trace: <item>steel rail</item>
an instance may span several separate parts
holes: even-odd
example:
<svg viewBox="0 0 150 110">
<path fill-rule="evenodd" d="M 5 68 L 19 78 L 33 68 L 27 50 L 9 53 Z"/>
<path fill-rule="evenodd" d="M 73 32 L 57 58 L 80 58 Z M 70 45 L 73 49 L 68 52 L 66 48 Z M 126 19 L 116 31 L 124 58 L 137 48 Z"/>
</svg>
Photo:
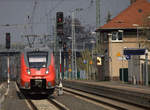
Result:
<svg viewBox="0 0 150 110">
<path fill-rule="evenodd" d="M 150 109 L 150 107 L 149 106 L 141 105 L 145 103 L 141 102 L 143 103 L 137 103 L 133 101 L 132 101 L 132 98 L 130 98 L 131 100 L 129 100 L 128 101 L 128 97 L 130 97 L 134 96 L 132 97 L 139 97 L 137 96 L 133 93 L 131 92 L 130 94 L 130 92 L 126 94 L 123 93 L 122 95 L 122 92 L 126 92 L 128 91 L 124 91 L 117 89 L 110 88 L 104 87 L 100 88 L 93 86 L 87 85 L 83 85 L 77 84 L 79 85 L 74 85 L 73 87 L 70 85 L 65 85 L 64 83 L 65 87 L 74 89 L 80 91 L 95 95 L 95 96 L 102 97 L 109 99 L 115 100 L 120 102 L 125 103 L 129 105 L 136 106 L 140 108 Z M 148 98 L 143 95 L 140 97 L 143 97 Z M 138 98 L 137 99 L 137 100 L 134 101 L 138 101 L 138 99 Z M 124 97 L 121 96 L 123 95 Z"/>
<path fill-rule="evenodd" d="M 79 93 L 81 92 L 92 95 L 98 97 L 96 96 L 101 97 L 107 99 L 113 100 L 114 101 L 118 101 L 116 102 L 121 103 L 131 106 L 138 107 L 140 109 L 147 109 L 145 110 L 149 109 L 146 107 L 142 107 L 134 104 L 128 103 L 125 102 L 114 98 L 110 98 L 106 96 L 107 97 L 97 95 L 84 91 L 72 88 L 68 88 L 71 89 L 73 89 L 71 90 L 69 90 L 65 87 L 64 89 L 63 87 L 63 90 L 72 94 L 74 94 L 81 97 L 94 101 L 98 103 L 103 104 L 109 107 L 111 107 L 115 109 L 124 110 L 128 110 L 128 108 L 122 107 L 118 105 L 115 105 L 105 101 L 97 99 L 96 98 L 81 94 Z M 77 91 L 79 92 L 73 92 L 75 91 L 71 91 L 74 90 Z"/>
<path fill-rule="evenodd" d="M 63 110 L 71 110 L 68 108 L 67 107 L 56 100 L 52 98 L 48 98 L 48 101 L 56 106 L 58 109 Z"/>
</svg>

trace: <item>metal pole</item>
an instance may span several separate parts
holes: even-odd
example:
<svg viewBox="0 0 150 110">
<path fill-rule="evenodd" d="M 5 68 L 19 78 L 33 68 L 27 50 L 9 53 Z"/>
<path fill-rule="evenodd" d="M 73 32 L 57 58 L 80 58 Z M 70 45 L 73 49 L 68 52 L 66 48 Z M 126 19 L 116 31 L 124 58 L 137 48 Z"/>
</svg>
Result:
<svg viewBox="0 0 150 110">
<path fill-rule="evenodd" d="M 96 0 L 96 27 L 98 28 L 100 25 L 100 0 Z"/>
<path fill-rule="evenodd" d="M 122 44 L 122 82 L 124 82 L 124 65 L 123 66 L 124 63 L 123 60 L 124 60 L 124 55 L 123 55 L 123 44 Z M 123 40 L 123 30 L 118 30 L 118 32 L 121 32 L 122 33 L 121 35 L 122 35 L 122 40 Z M 123 42 L 122 43 L 123 43 Z"/>
<path fill-rule="evenodd" d="M 77 63 L 76 52 L 76 48 L 75 49 L 75 79 L 77 79 Z M 76 47 L 76 45 L 74 46 Z"/>
<path fill-rule="evenodd" d="M 96 28 L 99 28 L 100 24 L 100 0 L 96 0 Z M 99 46 L 99 42 L 100 32 L 96 33 L 96 52 L 98 55 L 99 52 L 99 48 L 98 50 Z M 96 74 L 97 76 L 99 72 L 98 71 L 98 66 L 96 70 Z M 96 78 L 95 77 L 95 79 L 96 79 Z"/>
<path fill-rule="evenodd" d="M 72 61 L 71 59 L 72 63 L 71 61 L 72 69 L 72 74 L 71 72 L 72 76 L 71 74 L 71 80 L 73 75 L 74 70 L 73 59 L 73 57 L 74 53 L 73 55 L 74 51 L 74 44 L 73 46 L 74 42 L 74 31 L 73 33 L 74 27 L 74 12 L 72 12 Z"/>
<path fill-rule="evenodd" d="M 75 12 L 73 10 L 72 15 L 72 75 L 74 80 L 75 68 L 74 62 L 75 63 L 74 59 L 75 61 L 74 56 L 75 58 L 74 54 L 75 50 L 74 51 L 75 46 L 74 48 L 75 44 L 74 45 L 75 41 Z"/>
<path fill-rule="evenodd" d="M 145 72 L 146 70 L 146 86 L 150 85 L 149 84 L 149 81 L 148 76 L 149 78 L 148 73 L 148 50 L 146 48 L 145 57 L 145 65 L 146 63 L 145 67 L 146 66 L 145 70 L 146 68 Z"/>
<path fill-rule="evenodd" d="M 139 34 L 138 25 L 137 28 L 137 40 L 138 48 L 140 48 L 139 38 Z"/>
<path fill-rule="evenodd" d="M 62 82 L 62 78 L 61 65 L 61 47 L 60 50 L 60 80 L 58 88 L 59 87 L 58 95 L 62 95 L 63 93 L 63 87 Z"/>
<path fill-rule="evenodd" d="M 92 58 L 91 67 L 91 80 L 96 80 L 94 79 L 93 68 L 93 60 Z"/>
<path fill-rule="evenodd" d="M 10 69 L 9 64 L 10 66 L 9 62 L 10 64 L 9 60 L 9 56 L 8 54 L 7 61 L 7 75 L 8 79 L 7 80 L 8 86 L 9 88 L 10 78 Z"/>
<path fill-rule="evenodd" d="M 96 28 L 99 28 L 100 24 L 100 0 L 96 0 Z M 98 33 L 96 33 L 96 45 L 98 45 L 98 38 L 100 34 Z"/>
<path fill-rule="evenodd" d="M 124 82 L 124 77 L 123 66 L 123 54 L 122 56 L 122 82 Z"/>
<path fill-rule="evenodd" d="M 112 69 L 113 71 L 112 64 L 112 42 L 110 42 L 109 44 L 110 52 L 109 58 L 110 56 L 109 61 L 110 69 L 109 70 L 110 76 L 110 80 L 112 80 L 112 76 L 113 72 Z M 112 37 L 112 34 L 110 33 L 108 33 L 109 39 L 113 38 Z"/>
<path fill-rule="evenodd" d="M 77 79 L 77 72 L 76 59 L 77 61 L 76 56 L 77 49 L 76 46 L 76 40 L 75 33 L 76 35 L 75 30 L 75 15 L 76 13 L 74 13 L 74 29 L 73 27 L 74 31 L 73 29 L 74 37 L 73 35 L 74 39 L 74 68 L 75 74 L 74 72 L 75 76 L 75 79 Z M 76 12 L 76 10 L 74 11 Z"/>
<path fill-rule="evenodd" d="M 54 29 L 54 34 L 55 40 L 54 47 L 55 59 L 59 59 L 59 39 L 57 35 L 56 28 L 56 24 L 55 22 Z M 59 62 L 58 62 L 55 60 L 56 65 L 55 65 L 57 72 L 57 78 L 59 78 Z M 56 19 L 55 17 L 54 19 Z"/>
<path fill-rule="evenodd" d="M 61 48 L 60 50 L 60 81 L 62 81 L 62 75 L 61 68 L 62 70 L 61 65 Z"/>
<path fill-rule="evenodd" d="M 76 8 L 76 9 L 72 11 L 72 70 L 73 78 L 77 79 L 77 71 L 76 58 L 76 50 L 77 52 L 76 44 L 75 31 L 75 12 L 77 11 L 81 11 L 84 9 L 80 8 Z"/>
</svg>

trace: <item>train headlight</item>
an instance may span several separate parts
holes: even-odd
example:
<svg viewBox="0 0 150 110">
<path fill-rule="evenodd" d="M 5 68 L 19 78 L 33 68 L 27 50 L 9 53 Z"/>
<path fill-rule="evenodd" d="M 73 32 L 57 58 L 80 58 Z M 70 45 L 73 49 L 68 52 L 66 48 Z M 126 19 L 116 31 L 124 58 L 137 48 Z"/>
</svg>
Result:
<svg viewBox="0 0 150 110">
<path fill-rule="evenodd" d="M 49 69 L 47 69 L 45 74 L 48 74 L 49 73 Z"/>
<path fill-rule="evenodd" d="M 27 70 L 28 75 L 32 74 L 31 73 L 29 69 L 27 69 Z"/>
</svg>

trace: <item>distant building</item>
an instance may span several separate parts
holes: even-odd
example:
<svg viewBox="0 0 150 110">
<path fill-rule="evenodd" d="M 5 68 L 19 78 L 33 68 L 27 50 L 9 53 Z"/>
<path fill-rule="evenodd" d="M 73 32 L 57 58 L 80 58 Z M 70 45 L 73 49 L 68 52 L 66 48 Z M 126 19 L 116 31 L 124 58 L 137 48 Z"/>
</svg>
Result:
<svg viewBox="0 0 150 110">
<path fill-rule="evenodd" d="M 150 3 L 146 0 L 131 0 L 131 5 L 126 9 L 119 14 L 106 24 L 105 24 L 96 30 L 96 31 L 101 33 L 100 35 L 101 47 L 102 47 L 104 51 L 103 53 L 105 57 L 104 65 L 103 67 L 104 71 L 103 74 L 105 75 L 105 79 L 108 80 L 121 80 L 122 78 L 121 74 L 124 72 L 124 74 L 127 74 L 124 78 L 128 83 L 129 78 L 128 77 L 128 62 L 124 56 L 123 53 L 124 48 L 149 48 L 150 50 L 150 33 L 148 38 L 146 34 L 147 32 L 147 35 L 150 31 L 149 32 L 150 24 Z M 123 72 L 122 70 L 123 68 Z"/>
</svg>

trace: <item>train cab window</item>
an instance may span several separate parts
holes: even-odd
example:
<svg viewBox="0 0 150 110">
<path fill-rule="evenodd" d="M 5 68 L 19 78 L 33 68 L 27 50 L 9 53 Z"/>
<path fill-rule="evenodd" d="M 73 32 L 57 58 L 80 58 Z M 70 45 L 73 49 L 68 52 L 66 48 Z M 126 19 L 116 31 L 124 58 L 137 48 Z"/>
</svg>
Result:
<svg viewBox="0 0 150 110">
<path fill-rule="evenodd" d="M 47 63 L 48 53 L 46 52 L 31 52 L 27 53 L 27 55 L 30 69 L 31 68 L 46 68 L 47 67 Z"/>
</svg>

